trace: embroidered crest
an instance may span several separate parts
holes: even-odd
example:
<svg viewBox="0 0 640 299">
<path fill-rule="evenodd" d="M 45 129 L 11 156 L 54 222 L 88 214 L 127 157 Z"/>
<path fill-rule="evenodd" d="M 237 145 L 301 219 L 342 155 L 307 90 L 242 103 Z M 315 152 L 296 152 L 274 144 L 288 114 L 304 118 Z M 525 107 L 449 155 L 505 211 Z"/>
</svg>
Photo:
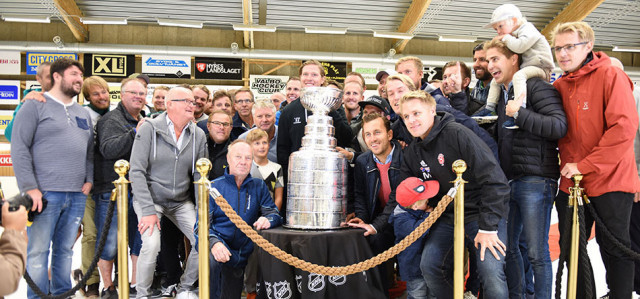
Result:
<svg viewBox="0 0 640 299">
<path fill-rule="evenodd" d="M 344 275 L 340 275 L 342 276 L 329 276 L 328 281 L 332 284 L 336 286 L 338 286 L 342 285 L 346 283 L 346 276 Z"/>
<path fill-rule="evenodd" d="M 421 171 L 423 175 L 423 179 L 426 180 L 431 178 L 432 177 L 430 173 L 430 168 L 423 160 L 420 162 L 421 168 L 420 166 L 420 171 Z"/>
<path fill-rule="evenodd" d="M 267 298 L 271 299 L 272 298 L 271 295 L 272 294 L 271 283 L 265 281 L 264 283 L 265 285 L 265 289 L 267 294 Z"/>
<path fill-rule="evenodd" d="M 588 100 L 586 103 L 585 101 L 582 109 L 584 110 L 588 110 L 589 109 Z"/>
<path fill-rule="evenodd" d="M 301 293 L 302 293 L 302 276 L 300 275 L 296 275 L 295 278 L 297 286 L 298 292 Z"/>
<path fill-rule="evenodd" d="M 438 161 L 441 166 L 444 166 L 445 160 L 444 155 L 441 153 L 439 153 L 437 157 Z"/>
<path fill-rule="evenodd" d="M 274 297 L 277 299 L 287 299 L 291 298 L 292 292 L 291 293 L 290 283 L 287 281 L 280 281 L 282 282 L 277 282 L 273 284 L 274 292 Z"/>
<path fill-rule="evenodd" d="M 324 275 L 317 274 L 313 273 L 312 272 L 309 276 L 308 287 L 310 291 L 317 292 L 323 289 L 324 289 L 325 284 L 324 279 Z"/>
</svg>

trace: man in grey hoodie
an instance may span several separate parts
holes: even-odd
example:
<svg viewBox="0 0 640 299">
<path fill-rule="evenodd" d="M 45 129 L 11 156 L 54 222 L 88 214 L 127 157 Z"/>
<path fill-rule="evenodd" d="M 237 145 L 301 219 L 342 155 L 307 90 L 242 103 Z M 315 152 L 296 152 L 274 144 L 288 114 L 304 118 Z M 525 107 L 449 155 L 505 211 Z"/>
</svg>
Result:
<svg viewBox="0 0 640 299">
<path fill-rule="evenodd" d="M 193 230 L 196 220 L 196 212 L 194 201 L 193 181 L 199 179 L 199 175 L 195 170 L 195 162 L 200 158 L 207 156 L 206 138 L 204 132 L 193 123 L 194 115 L 195 101 L 191 90 L 181 87 L 177 87 L 170 90 L 166 97 L 166 113 L 145 122 L 137 131 L 132 149 L 130 178 L 135 196 L 133 206 L 139 220 L 138 228 L 142 236 L 142 246 L 137 265 L 137 298 L 145 298 L 151 296 L 150 292 L 157 256 L 160 249 L 160 219 L 163 215 L 173 222 L 190 240 L 192 248 L 178 291 L 178 298 L 194 297 L 195 283 L 198 278 L 198 255 Z"/>
</svg>

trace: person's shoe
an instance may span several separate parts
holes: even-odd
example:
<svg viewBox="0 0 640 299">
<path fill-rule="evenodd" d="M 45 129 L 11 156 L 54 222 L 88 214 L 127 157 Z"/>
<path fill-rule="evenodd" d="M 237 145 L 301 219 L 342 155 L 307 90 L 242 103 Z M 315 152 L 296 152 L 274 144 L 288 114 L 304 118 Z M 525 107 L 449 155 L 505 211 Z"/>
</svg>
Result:
<svg viewBox="0 0 640 299">
<path fill-rule="evenodd" d="M 172 298 L 176 297 L 177 293 L 177 284 L 174 284 L 169 286 L 162 291 L 161 296 L 164 298 Z"/>
<path fill-rule="evenodd" d="M 463 298 L 466 299 L 477 299 L 477 298 L 471 291 L 467 291 L 463 294 Z"/>
<path fill-rule="evenodd" d="M 99 283 L 93 283 L 95 284 L 87 285 L 86 288 L 85 295 L 83 295 L 87 298 L 96 298 L 100 297 L 99 287 Z"/>
<path fill-rule="evenodd" d="M 497 114 L 493 111 L 486 108 L 484 108 L 472 115 L 475 116 L 492 116 Z"/>
<path fill-rule="evenodd" d="M 184 290 L 177 294 L 175 298 L 178 299 L 198 299 L 198 293 L 194 291 Z"/>
<path fill-rule="evenodd" d="M 112 285 L 107 288 L 108 289 L 103 289 L 103 290 L 101 294 L 101 299 L 118 299 L 118 295 L 116 290 L 114 286 Z"/>
<path fill-rule="evenodd" d="M 135 297 L 137 293 L 136 286 L 135 284 L 131 285 L 130 286 L 129 293 L 130 297 Z"/>
<path fill-rule="evenodd" d="M 607 294 L 599 298 L 602 299 L 609 299 L 610 297 L 610 292 L 607 293 Z"/>
<path fill-rule="evenodd" d="M 520 128 L 519 127 L 519 126 L 515 124 L 515 119 L 511 117 L 509 118 L 507 118 L 507 119 L 503 124 L 502 126 L 503 128 L 512 130 Z"/>
</svg>

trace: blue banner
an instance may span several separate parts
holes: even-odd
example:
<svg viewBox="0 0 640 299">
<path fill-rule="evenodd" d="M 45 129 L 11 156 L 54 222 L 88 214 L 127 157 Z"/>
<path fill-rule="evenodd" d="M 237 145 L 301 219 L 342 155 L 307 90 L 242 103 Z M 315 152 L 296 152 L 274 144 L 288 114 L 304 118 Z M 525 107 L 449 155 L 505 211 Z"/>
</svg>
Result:
<svg viewBox="0 0 640 299">
<path fill-rule="evenodd" d="M 26 52 L 26 58 L 27 62 L 26 73 L 29 75 L 35 75 L 37 67 L 43 62 L 47 61 L 52 62 L 60 58 L 69 58 L 77 60 L 78 58 L 77 54 L 73 53 L 54 53 L 32 52 Z"/>
</svg>

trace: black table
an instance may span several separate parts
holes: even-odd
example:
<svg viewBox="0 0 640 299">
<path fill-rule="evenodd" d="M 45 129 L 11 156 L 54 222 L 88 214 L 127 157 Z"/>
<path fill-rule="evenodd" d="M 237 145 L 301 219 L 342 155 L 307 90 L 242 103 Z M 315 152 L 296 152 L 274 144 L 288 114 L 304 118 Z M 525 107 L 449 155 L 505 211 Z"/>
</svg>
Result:
<svg viewBox="0 0 640 299">
<path fill-rule="evenodd" d="M 306 298 L 346 298 L 350 299 L 367 298 L 385 298 L 379 272 L 372 269 L 362 272 L 346 276 L 327 276 L 306 272 L 291 266 L 275 258 L 256 246 L 258 253 L 258 298 L 279 299 Z M 296 257 L 315 264 L 327 266 L 344 266 L 356 263 L 372 257 L 372 252 L 362 229 L 348 229 L 325 231 L 296 230 L 283 228 L 276 228 L 260 231 L 262 236 L 278 247 Z"/>
</svg>

